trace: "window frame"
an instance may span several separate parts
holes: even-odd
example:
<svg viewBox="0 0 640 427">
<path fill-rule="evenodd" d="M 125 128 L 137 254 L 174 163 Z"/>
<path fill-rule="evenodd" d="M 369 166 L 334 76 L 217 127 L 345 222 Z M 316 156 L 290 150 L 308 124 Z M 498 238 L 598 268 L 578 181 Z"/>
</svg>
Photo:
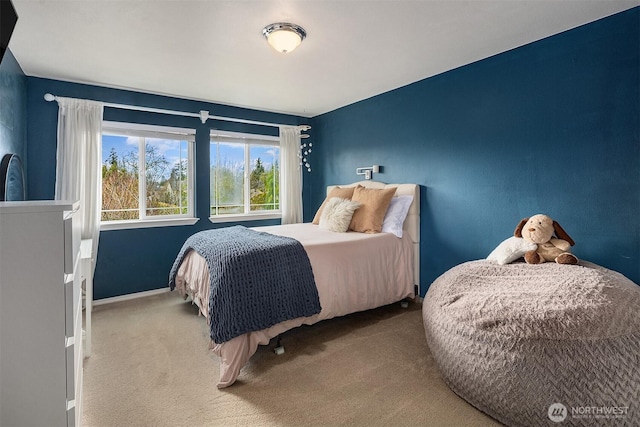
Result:
<svg viewBox="0 0 640 427">
<path fill-rule="evenodd" d="M 173 127 L 158 125 L 149 125 L 136 123 L 109 121 L 103 121 L 101 137 L 105 134 L 109 135 L 126 136 L 145 138 L 138 142 L 138 219 L 124 220 L 100 221 L 100 230 L 110 230 L 189 225 L 195 224 L 199 219 L 195 215 L 195 129 Z M 146 212 L 147 208 L 146 193 L 146 138 L 173 139 L 187 142 L 187 213 L 181 214 L 149 216 Z M 101 214 L 102 212 L 102 199 L 101 201 Z"/>
<path fill-rule="evenodd" d="M 245 166 L 243 176 L 243 213 L 211 215 L 213 204 L 212 193 L 213 189 L 210 187 L 209 196 L 209 220 L 213 223 L 248 221 L 271 219 L 282 219 L 281 199 L 281 195 L 278 193 L 279 207 L 277 210 L 260 211 L 250 211 L 250 177 L 251 173 L 250 146 L 273 146 L 278 148 L 278 164 L 282 163 L 280 140 L 279 136 L 272 136 L 266 135 L 217 130 L 211 129 L 209 137 L 209 144 L 210 150 L 214 143 L 224 143 L 242 145 L 244 152 L 244 158 Z M 279 188 L 281 188 L 282 175 L 279 170 Z M 209 157 L 209 172 L 211 172 L 211 151 Z M 214 140 L 214 138 L 222 138 L 222 140 Z"/>
</svg>

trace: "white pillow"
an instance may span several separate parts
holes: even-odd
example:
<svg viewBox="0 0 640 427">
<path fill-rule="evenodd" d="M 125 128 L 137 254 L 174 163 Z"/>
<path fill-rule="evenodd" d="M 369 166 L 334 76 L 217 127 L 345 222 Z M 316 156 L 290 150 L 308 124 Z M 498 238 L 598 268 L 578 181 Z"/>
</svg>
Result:
<svg viewBox="0 0 640 427">
<path fill-rule="evenodd" d="M 403 224 L 413 200 L 413 195 L 404 195 L 392 198 L 384 218 L 381 232 L 391 233 L 402 239 L 403 233 Z"/>
<path fill-rule="evenodd" d="M 360 207 L 361 203 L 337 197 L 332 197 L 325 205 L 322 211 L 319 222 L 319 227 L 330 231 L 339 232 L 346 232 L 348 229 L 352 218 L 355 211 Z"/>
<path fill-rule="evenodd" d="M 495 262 L 501 265 L 510 263 L 524 256 L 526 252 L 537 249 L 537 244 L 527 241 L 522 238 L 516 237 L 515 236 L 507 239 L 501 243 L 491 252 L 487 258 L 487 260 Z"/>
</svg>

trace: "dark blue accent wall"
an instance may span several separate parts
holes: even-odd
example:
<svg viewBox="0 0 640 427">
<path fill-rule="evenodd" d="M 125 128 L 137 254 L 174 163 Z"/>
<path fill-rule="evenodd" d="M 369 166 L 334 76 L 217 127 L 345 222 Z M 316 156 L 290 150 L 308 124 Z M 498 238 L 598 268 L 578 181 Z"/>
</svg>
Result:
<svg viewBox="0 0 640 427">
<path fill-rule="evenodd" d="M 576 242 L 573 252 L 580 258 L 621 272 L 640 284 L 640 57 L 640 8 L 636 8 L 339 109 L 312 119 L 318 165 L 311 177 L 306 219 L 310 219 L 322 200 L 325 185 L 357 181 L 356 166 L 384 165 L 384 172 L 373 177 L 386 183 L 415 182 L 422 186 L 421 215 L 421 276 L 422 294 L 436 277 L 460 262 L 486 257 L 501 241 L 511 236 L 521 218 L 544 212 L 558 221 Z"/>
<path fill-rule="evenodd" d="M 28 166 L 26 156 L 27 152 L 27 133 L 26 129 L 27 121 L 27 109 L 26 105 L 27 89 L 27 78 L 18 64 L 10 50 L 7 50 L 0 64 L 0 159 L 7 153 L 18 154 L 23 163 L 25 170 Z"/>
<path fill-rule="evenodd" d="M 166 287 L 168 283 L 168 274 L 179 250 L 188 236 L 203 229 L 234 225 L 230 223 L 212 224 L 209 220 L 209 134 L 211 129 L 218 129 L 267 135 L 279 135 L 276 127 L 250 125 L 210 120 L 203 125 L 198 118 L 149 113 L 105 107 L 103 119 L 107 120 L 190 128 L 196 128 L 196 216 L 201 219 L 195 225 L 106 231 L 101 232 L 94 281 L 94 298 L 99 299 Z M 27 77 L 28 140 L 28 158 L 31 165 L 28 176 L 28 194 L 31 199 L 53 199 L 55 190 L 57 123 L 58 106 L 56 102 L 45 102 L 44 93 L 51 93 L 58 96 L 91 99 L 106 102 L 198 113 L 201 110 L 207 110 L 213 115 L 238 118 L 255 121 L 298 125 L 309 121 L 300 117 L 136 92 L 38 78 Z M 248 226 L 275 225 L 280 222 L 271 220 L 239 223 Z"/>
<path fill-rule="evenodd" d="M 521 218 L 541 212 L 556 218 L 577 243 L 573 250 L 580 258 L 621 272 L 636 282 L 640 282 L 640 8 L 635 8 L 563 33 L 339 109 L 311 119 L 314 149 L 310 159 L 314 171 L 304 177 L 305 220 L 310 221 L 325 195 L 325 185 L 357 181 L 355 167 L 381 164 L 383 172 L 373 177 L 384 182 L 414 182 L 421 185 L 421 273 L 422 295 L 437 276 L 458 263 L 483 257 L 510 235 Z M 52 199 L 54 194 L 56 145 L 57 103 L 43 101 L 44 93 L 110 102 L 184 111 L 208 110 L 213 114 L 269 122 L 297 124 L 310 122 L 304 118 L 216 104 L 24 76 L 10 53 L 0 65 L 0 122 L 12 116 L 13 131 L 0 123 L 0 153 L 18 151 L 27 165 L 28 196 L 32 199 Z M 183 241 L 194 232 L 218 226 L 208 221 L 209 187 L 209 132 L 212 126 L 223 130 L 276 134 L 275 128 L 209 121 L 203 126 L 198 119 L 105 108 L 105 119 L 196 128 L 196 215 L 201 219 L 196 225 L 102 232 L 95 276 L 95 295 L 97 299 L 166 287 L 169 269 Z M 278 221 L 260 221 L 244 225 L 270 225 Z"/>
</svg>

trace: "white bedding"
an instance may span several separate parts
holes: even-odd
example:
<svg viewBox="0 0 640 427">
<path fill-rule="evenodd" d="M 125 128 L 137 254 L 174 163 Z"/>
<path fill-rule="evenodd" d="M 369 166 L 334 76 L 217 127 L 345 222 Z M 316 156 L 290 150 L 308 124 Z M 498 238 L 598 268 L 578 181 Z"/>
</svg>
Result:
<svg viewBox="0 0 640 427">
<path fill-rule="evenodd" d="M 319 321 L 392 303 L 407 297 L 414 298 L 414 248 L 410 237 L 406 235 L 401 239 L 390 233 L 368 234 L 351 232 L 347 233 L 336 233 L 321 229 L 316 225 L 307 223 L 254 228 L 259 231 L 295 238 L 303 244 L 311 262 L 322 308 L 320 313 L 310 317 L 294 319 L 277 324 L 267 329 L 242 335 L 224 343 L 211 343 L 212 350 L 221 358 L 219 388 L 224 388 L 234 383 L 242 367 L 255 352 L 259 344 L 266 345 L 274 337 L 285 331 L 304 324 L 313 324 Z M 178 271 L 176 279 L 176 290 L 182 294 L 191 296 L 203 315 L 208 319 L 209 275 L 205 259 L 192 250 L 185 258 Z"/>
</svg>

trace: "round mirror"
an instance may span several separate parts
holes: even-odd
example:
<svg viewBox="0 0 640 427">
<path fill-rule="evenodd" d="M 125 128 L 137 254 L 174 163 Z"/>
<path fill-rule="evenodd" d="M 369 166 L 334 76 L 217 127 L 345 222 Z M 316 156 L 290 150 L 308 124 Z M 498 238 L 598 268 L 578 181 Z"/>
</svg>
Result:
<svg viewBox="0 0 640 427">
<path fill-rule="evenodd" d="M 22 163 L 19 157 L 15 154 L 5 154 L 0 163 L 0 201 L 20 201 L 25 199 L 25 195 L 24 176 Z"/>
</svg>

